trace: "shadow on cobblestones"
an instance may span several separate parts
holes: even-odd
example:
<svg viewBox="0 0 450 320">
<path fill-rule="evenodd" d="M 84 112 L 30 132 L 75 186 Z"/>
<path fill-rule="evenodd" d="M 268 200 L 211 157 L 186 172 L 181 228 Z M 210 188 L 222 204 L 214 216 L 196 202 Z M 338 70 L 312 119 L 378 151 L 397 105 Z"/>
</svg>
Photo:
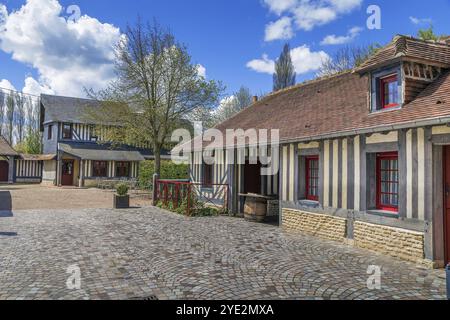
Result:
<svg viewBox="0 0 450 320">
<path fill-rule="evenodd" d="M 293 299 L 304 300 L 343 299 L 347 300 L 376 299 L 414 300 L 419 299 L 445 299 L 445 278 L 443 272 L 421 269 L 412 264 L 405 263 L 366 251 L 296 233 L 289 233 L 273 226 L 248 223 L 241 219 L 225 217 L 207 218 L 186 218 L 154 208 L 143 208 L 120 211 L 101 209 L 87 210 L 19 211 L 10 219 L 2 220 L 2 228 L 15 231 L 19 235 L 12 237 L 0 237 L 0 299 L 135 299 L 139 297 L 151 297 L 157 299 Z M 67 268 L 73 265 L 80 267 L 81 290 L 69 290 L 66 285 L 68 277 Z M 381 286 L 379 290 L 368 290 L 368 266 L 381 267 Z"/>
</svg>

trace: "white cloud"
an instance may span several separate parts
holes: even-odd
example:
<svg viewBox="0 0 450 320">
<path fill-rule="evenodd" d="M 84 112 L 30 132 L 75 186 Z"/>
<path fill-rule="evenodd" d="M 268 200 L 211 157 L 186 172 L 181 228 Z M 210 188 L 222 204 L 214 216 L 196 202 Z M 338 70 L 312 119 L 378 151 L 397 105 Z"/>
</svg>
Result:
<svg viewBox="0 0 450 320">
<path fill-rule="evenodd" d="M 3 80 L 0 80 L 0 89 L 15 90 L 16 90 L 14 86 L 11 83 L 11 82 L 5 79 L 1 79 Z"/>
<path fill-rule="evenodd" d="M 297 74 L 304 74 L 309 72 L 318 70 L 322 64 L 322 62 L 330 58 L 327 53 L 323 51 L 313 52 L 310 49 L 306 44 L 302 46 L 298 47 L 291 50 L 291 55 L 294 66 Z"/>
<path fill-rule="evenodd" d="M 84 87 L 96 90 L 103 88 L 114 78 L 114 54 L 113 47 L 118 41 L 121 35 L 119 29 L 110 24 L 100 22 L 96 19 L 85 15 L 76 21 L 66 21 L 62 16 L 63 12 L 62 7 L 57 0 L 28 0 L 19 10 L 12 12 L 8 15 L 3 14 L 5 29 L 0 28 L 0 49 L 11 54 L 14 60 L 30 65 L 39 72 L 39 86 L 45 90 L 50 90 L 57 94 L 79 96 L 84 96 Z M 32 84 L 28 79 L 28 88 L 36 89 L 36 83 Z"/>
<path fill-rule="evenodd" d="M 297 5 L 298 4 L 298 0 L 264 0 L 264 3 L 269 7 L 270 11 L 271 11 L 277 14 L 281 14 L 287 10 L 291 9 Z"/>
<path fill-rule="evenodd" d="M 3 30 L 4 26 L 5 23 L 8 15 L 6 6 L 2 4 L 0 4 L 0 31 Z"/>
<path fill-rule="evenodd" d="M 347 35 L 345 36 L 328 35 L 322 40 L 321 45 L 339 45 L 348 43 L 355 39 L 361 33 L 363 29 L 359 27 L 354 27 L 348 31 Z"/>
<path fill-rule="evenodd" d="M 323 51 L 313 52 L 308 45 L 304 45 L 299 47 L 291 49 L 291 56 L 294 67 L 297 74 L 305 74 L 319 69 L 323 61 L 330 59 L 329 55 Z M 271 59 L 265 54 L 261 59 L 256 59 L 251 61 L 247 63 L 247 67 L 257 72 L 271 74 L 275 73 L 275 61 Z"/>
<path fill-rule="evenodd" d="M 318 26 L 324 25 L 336 20 L 342 15 L 347 14 L 360 7 L 362 0 L 264 0 L 265 5 L 273 12 L 280 16 L 292 18 L 295 23 L 295 26 L 300 30 L 309 31 Z"/>
<path fill-rule="evenodd" d="M 35 95 L 40 95 L 41 93 L 46 94 L 55 94 L 55 92 L 49 87 L 40 83 L 37 81 L 32 77 L 27 77 L 25 80 L 25 84 L 23 89 L 22 90 L 23 93 Z"/>
<path fill-rule="evenodd" d="M 273 74 L 275 70 L 275 62 L 269 58 L 267 54 L 263 54 L 262 58 L 260 59 L 256 59 L 252 60 L 247 63 L 247 67 L 255 71 L 260 73 L 264 73 Z"/>
<path fill-rule="evenodd" d="M 291 39 L 294 35 L 294 31 L 293 33 L 291 18 L 287 17 L 283 17 L 277 21 L 271 23 L 266 26 L 265 35 L 265 41 L 284 40 Z"/>
<path fill-rule="evenodd" d="M 419 18 L 411 16 L 409 18 L 412 23 L 416 25 L 427 24 L 432 24 L 433 22 L 434 21 L 430 18 Z"/>
<path fill-rule="evenodd" d="M 197 66 L 197 71 L 198 75 L 204 78 L 206 78 L 206 69 L 203 65 L 199 64 Z"/>
</svg>

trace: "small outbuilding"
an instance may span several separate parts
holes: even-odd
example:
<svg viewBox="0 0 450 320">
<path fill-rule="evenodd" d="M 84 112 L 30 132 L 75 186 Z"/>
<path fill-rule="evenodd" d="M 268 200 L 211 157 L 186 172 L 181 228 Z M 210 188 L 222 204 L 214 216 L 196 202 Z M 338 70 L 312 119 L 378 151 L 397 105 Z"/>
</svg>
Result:
<svg viewBox="0 0 450 320">
<path fill-rule="evenodd" d="M 1 135 L 0 138 L 0 183 L 14 183 L 14 159 L 19 156 L 19 155 Z"/>
</svg>

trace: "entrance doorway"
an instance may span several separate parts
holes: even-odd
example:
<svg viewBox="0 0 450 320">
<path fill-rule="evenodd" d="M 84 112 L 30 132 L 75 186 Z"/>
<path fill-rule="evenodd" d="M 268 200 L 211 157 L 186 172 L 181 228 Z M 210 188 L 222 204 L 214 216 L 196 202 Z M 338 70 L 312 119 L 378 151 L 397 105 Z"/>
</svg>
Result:
<svg viewBox="0 0 450 320">
<path fill-rule="evenodd" d="M 6 161 L 0 160 L 0 182 L 8 182 L 9 178 L 9 163 Z"/>
<path fill-rule="evenodd" d="M 444 180 L 445 178 L 444 185 L 444 226 L 445 256 L 445 260 L 446 264 L 450 263 L 450 146 L 446 146 L 444 149 L 444 171 L 445 175 Z"/>
<path fill-rule="evenodd" d="M 244 193 L 249 194 L 261 194 L 262 181 L 261 180 L 261 170 L 262 166 L 260 163 L 256 164 L 251 164 L 247 162 L 244 167 Z"/>
<path fill-rule="evenodd" d="M 63 160 L 62 165 L 62 175 L 61 182 L 62 186 L 73 186 L 74 176 L 74 160 Z"/>
</svg>

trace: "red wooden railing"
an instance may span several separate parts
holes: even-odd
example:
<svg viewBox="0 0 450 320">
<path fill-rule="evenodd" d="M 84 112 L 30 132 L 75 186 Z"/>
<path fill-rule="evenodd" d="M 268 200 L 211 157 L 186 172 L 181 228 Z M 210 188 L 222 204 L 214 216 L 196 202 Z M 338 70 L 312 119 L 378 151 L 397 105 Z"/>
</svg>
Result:
<svg viewBox="0 0 450 320">
<path fill-rule="evenodd" d="M 192 216 L 196 208 L 196 203 L 210 204 L 211 206 L 219 207 L 217 203 L 218 201 L 222 203 L 222 208 L 224 212 L 228 210 L 229 188 L 229 184 L 210 184 L 206 185 L 199 183 L 193 183 L 184 181 L 162 180 L 157 180 L 155 185 L 156 191 L 156 203 L 161 203 L 165 206 L 171 204 L 173 209 L 178 209 L 186 200 L 186 210 L 185 214 L 188 216 Z M 208 191 L 202 190 L 206 187 Z M 208 194 L 212 194 L 212 196 L 208 196 Z"/>
</svg>

